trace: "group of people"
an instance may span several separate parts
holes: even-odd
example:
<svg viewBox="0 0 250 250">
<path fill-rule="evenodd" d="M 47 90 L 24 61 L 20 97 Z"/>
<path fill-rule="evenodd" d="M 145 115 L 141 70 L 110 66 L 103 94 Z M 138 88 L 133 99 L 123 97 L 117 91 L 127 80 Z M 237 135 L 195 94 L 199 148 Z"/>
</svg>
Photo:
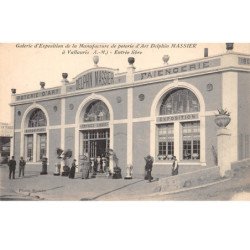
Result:
<svg viewBox="0 0 250 250">
<path fill-rule="evenodd" d="M 152 171 L 154 159 L 152 156 L 148 155 L 144 158 L 146 162 L 145 169 L 145 175 L 144 179 L 149 181 L 150 183 L 153 179 L 152 175 Z M 177 175 L 178 175 L 178 171 L 179 167 L 178 162 L 176 156 L 173 156 L 172 172 L 172 176 Z"/>
<path fill-rule="evenodd" d="M 88 155 L 84 155 L 83 159 L 82 168 L 82 179 L 88 179 L 91 171 L 94 174 L 98 172 L 102 172 L 103 173 L 106 169 L 107 165 L 107 160 L 105 157 L 89 158 Z M 149 181 L 150 183 L 153 179 L 152 175 L 152 171 L 154 159 L 152 156 L 148 155 L 144 158 L 146 162 L 145 169 L 145 177 L 144 179 Z M 15 159 L 13 155 L 8 163 L 9 169 L 9 179 L 15 179 L 16 164 L 17 164 Z M 67 174 L 69 178 L 74 179 L 77 166 L 76 163 L 76 159 L 74 159 L 71 168 L 69 166 L 67 169 Z M 24 178 L 24 173 L 26 162 L 23 158 L 24 157 L 20 157 L 19 164 L 19 177 L 23 176 Z M 172 176 L 177 175 L 178 175 L 178 169 L 179 167 L 178 162 L 176 156 L 173 156 L 172 172 Z M 46 175 L 47 173 L 47 163 L 46 165 Z M 43 163 L 43 167 L 44 169 L 44 165 Z"/>
<path fill-rule="evenodd" d="M 105 173 L 105 172 L 107 169 L 107 158 L 103 156 L 102 157 L 98 156 L 95 158 L 88 158 L 90 157 L 86 154 L 84 155 L 83 155 L 81 167 L 82 167 L 82 179 L 88 179 L 89 177 L 89 175 L 91 172 L 93 177 L 96 173 Z M 69 178 L 74 179 L 77 166 L 76 163 L 76 159 L 74 159 L 72 165 L 70 169 L 69 167 Z"/>
<path fill-rule="evenodd" d="M 15 179 L 16 164 L 17 164 L 15 159 L 14 156 L 12 156 L 8 163 L 9 169 L 9 179 Z M 24 157 L 20 157 L 19 164 L 19 177 L 24 177 L 24 173 L 26 162 L 23 158 Z"/>
</svg>

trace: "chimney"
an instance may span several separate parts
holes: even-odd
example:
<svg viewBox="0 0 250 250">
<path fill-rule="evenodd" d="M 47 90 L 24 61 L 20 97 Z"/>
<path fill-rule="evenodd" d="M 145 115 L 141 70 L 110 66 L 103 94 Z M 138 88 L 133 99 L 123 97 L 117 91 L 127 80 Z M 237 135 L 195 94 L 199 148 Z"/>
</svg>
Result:
<svg viewBox="0 0 250 250">
<path fill-rule="evenodd" d="M 234 47 L 234 43 L 226 43 L 226 50 L 228 51 L 232 51 Z"/>
<path fill-rule="evenodd" d="M 204 48 L 204 57 L 208 57 L 208 48 Z"/>
</svg>

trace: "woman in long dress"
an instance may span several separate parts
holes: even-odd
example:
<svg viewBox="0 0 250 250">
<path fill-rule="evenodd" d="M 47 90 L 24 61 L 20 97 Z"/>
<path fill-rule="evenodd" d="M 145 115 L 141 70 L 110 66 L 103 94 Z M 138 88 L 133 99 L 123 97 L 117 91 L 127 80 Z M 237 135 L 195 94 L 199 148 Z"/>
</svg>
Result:
<svg viewBox="0 0 250 250">
<path fill-rule="evenodd" d="M 178 175 L 178 171 L 179 165 L 178 167 L 178 162 L 175 156 L 173 156 L 173 160 L 172 171 L 172 176 L 177 175 Z"/>
<path fill-rule="evenodd" d="M 89 178 L 90 166 L 91 162 L 90 164 L 90 160 L 88 156 L 88 155 L 85 154 L 83 160 L 83 164 L 82 175 L 82 179 L 87 179 Z"/>
<path fill-rule="evenodd" d="M 74 159 L 71 167 L 69 173 L 69 178 L 74 179 L 75 177 L 76 163 L 76 159 Z"/>
</svg>

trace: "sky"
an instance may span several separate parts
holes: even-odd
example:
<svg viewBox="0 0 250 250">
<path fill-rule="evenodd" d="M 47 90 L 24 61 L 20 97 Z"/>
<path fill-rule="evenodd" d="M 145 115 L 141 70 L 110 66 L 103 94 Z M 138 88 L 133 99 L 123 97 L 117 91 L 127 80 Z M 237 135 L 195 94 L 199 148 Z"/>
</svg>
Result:
<svg viewBox="0 0 250 250">
<path fill-rule="evenodd" d="M 18 44 L 10 43 L 0 43 L 0 92 L 1 96 L 0 101 L 0 122 L 11 122 L 10 112 L 11 88 L 17 88 L 17 94 L 40 89 L 40 82 L 43 81 L 46 83 L 46 88 L 48 88 L 61 85 L 62 73 L 67 71 L 69 81 L 80 73 L 94 66 L 93 60 L 94 50 L 88 49 L 89 54 L 62 54 L 63 49 L 59 48 L 34 48 L 35 44 L 29 44 L 25 43 L 26 48 L 22 48 L 23 43 Z M 152 43 L 147 44 L 143 43 L 138 50 L 143 54 L 115 54 L 115 49 L 108 49 L 108 52 L 112 51 L 112 54 L 103 54 L 99 55 L 99 66 L 114 68 L 119 68 L 119 72 L 125 72 L 128 66 L 127 58 L 132 56 L 136 59 L 134 65 L 138 71 L 140 70 L 153 68 L 163 66 L 162 56 L 165 55 L 170 55 L 169 65 L 195 59 L 202 58 L 204 54 L 204 48 L 208 48 L 209 56 L 220 54 L 226 52 L 226 47 L 224 43 L 212 43 L 208 44 L 202 43 L 197 44 L 194 48 L 150 48 Z M 236 43 L 234 46 L 234 51 L 237 52 L 250 54 L 250 44 L 242 43 Z M 128 49 L 124 48 L 123 51 L 133 51 L 133 49 Z M 28 45 L 33 45 L 33 48 L 28 48 Z M 85 49 L 79 49 L 77 50 L 85 51 Z M 75 45 L 79 48 L 79 43 Z M 164 43 L 170 45 L 171 47 L 171 43 Z M 67 45 L 58 43 L 58 45 Z M 162 43 L 156 44 L 160 46 Z M 115 44 L 118 46 L 123 44 Z M 72 47 L 72 43 L 69 45 Z M 129 43 L 124 45 L 130 45 Z M 74 48 L 69 49 L 74 50 Z"/>
</svg>

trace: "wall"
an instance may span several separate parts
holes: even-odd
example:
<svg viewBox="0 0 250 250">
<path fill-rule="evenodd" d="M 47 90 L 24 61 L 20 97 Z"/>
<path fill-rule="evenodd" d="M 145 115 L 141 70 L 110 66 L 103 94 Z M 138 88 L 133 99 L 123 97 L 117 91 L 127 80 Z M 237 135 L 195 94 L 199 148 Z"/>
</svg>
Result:
<svg viewBox="0 0 250 250">
<path fill-rule="evenodd" d="M 200 91 L 204 99 L 206 107 L 205 106 L 206 111 L 217 110 L 217 108 L 221 107 L 221 95 L 222 97 L 221 80 L 222 78 L 221 73 L 215 73 L 213 74 L 208 74 L 200 76 L 191 77 L 179 79 L 179 81 L 184 82 L 190 83 Z M 149 117 L 152 104 L 153 101 L 158 92 L 162 89 L 168 84 L 172 83 L 174 81 L 164 81 L 166 82 L 147 84 L 149 85 L 135 86 L 133 92 L 133 97 L 134 103 L 133 108 L 134 118 L 141 117 Z M 213 83 L 213 91 L 207 91 L 207 84 Z M 138 97 L 141 93 L 145 95 L 145 101 L 140 101 Z"/>
<path fill-rule="evenodd" d="M 72 163 L 75 152 L 75 129 L 73 128 L 66 128 L 65 131 L 65 150 L 70 149 L 71 149 L 73 154 L 72 153 L 72 157 L 69 161 L 71 166 L 71 162 Z"/>
<path fill-rule="evenodd" d="M 52 171 L 53 172 L 55 168 L 55 162 L 56 164 L 58 160 L 57 159 L 56 148 L 60 148 L 61 138 L 61 134 L 60 129 L 50 129 L 49 132 L 49 147 L 48 160 L 49 162 L 48 171 Z"/>
<path fill-rule="evenodd" d="M 206 126 L 206 143 L 205 147 L 206 161 L 207 166 L 212 167 L 210 166 L 215 166 L 215 162 L 212 149 L 212 147 L 213 145 L 215 150 L 217 154 L 217 137 L 216 133 L 218 128 L 214 121 L 215 116 L 210 116 L 205 118 Z"/>
<path fill-rule="evenodd" d="M 114 148 L 113 148 L 116 153 L 119 160 L 119 166 L 122 170 L 122 175 L 124 176 L 126 173 L 127 152 L 127 125 L 125 124 L 118 124 L 114 125 Z"/>
<path fill-rule="evenodd" d="M 138 175 L 143 176 L 145 167 L 145 162 L 144 157 L 146 157 L 150 152 L 150 122 L 136 122 L 138 123 L 133 123 L 133 164 L 134 170 L 133 168 L 134 175 Z"/>
<path fill-rule="evenodd" d="M 239 139 L 238 141 L 239 153 L 238 157 L 240 161 L 241 160 L 246 158 L 250 158 L 250 125 L 249 127 L 250 121 L 250 73 L 244 73 L 246 72 L 242 73 L 238 73 L 238 133 Z"/>
<path fill-rule="evenodd" d="M 116 90 L 112 90 L 107 92 L 96 92 L 96 95 L 99 95 L 105 97 L 111 105 L 113 109 L 114 115 L 114 119 L 126 119 L 127 117 L 127 89 L 120 89 Z M 86 98 L 90 96 L 90 94 L 84 94 L 80 96 L 68 97 L 65 99 L 66 119 L 66 124 L 73 124 L 75 123 L 76 113 L 80 105 L 84 100 Z M 123 100 L 119 103 L 117 103 L 117 99 L 118 95 Z M 71 103 L 72 104 L 74 105 L 74 109 L 72 110 L 71 111 L 69 107 Z"/>
<path fill-rule="evenodd" d="M 14 135 L 14 139 L 15 137 L 14 142 L 14 146 L 15 144 L 14 151 L 14 155 L 16 160 L 19 160 L 21 156 L 20 153 L 20 149 L 21 133 L 19 132 L 15 132 Z"/>
<path fill-rule="evenodd" d="M 56 125 L 60 125 L 61 119 L 60 121 L 61 113 L 61 103 L 60 99 L 54 99 L 56 100 L 40 101 L 41 102 L 37 101 L 36 103 L 44 107 L 48 113 L 50 126 Z M 24 104 L 16 106 L 15 111 L 15 129 L 21 129 L 21 124 L 25 111 L 34 103 L 29 103 L 31 104 Z M 19 117 L 18 112 L 19 110 L 21 113 L 21 115 Z M 57 107 L 57 111 L 54 110 L 55 105 Z"/>
<path fill-rule="evenodd" d="M 45 108 L 48 113 L 49 117 L 49 125 L 51 126 L 56 125 L 60 125 L 61 121 L 61 101 L 60 99 L 56 99 L 54 100 L 50 100 L 48 101 L 36 102 L 41 105 Z M 57 107 L 57 109 L 55 112 L 54 107 Z"/>
<path fill-rule="evenodd" d="M 23 117 L 25 110 L 32 104 L 23 104 L 21 105 L 15 106 L 15 112 L 14 127 L 16 129 L 21 129 L 21 122 L 23 118 Z M 21 114 L 19 117 L 18 113 L 20 110 Z"/>
</svg>

